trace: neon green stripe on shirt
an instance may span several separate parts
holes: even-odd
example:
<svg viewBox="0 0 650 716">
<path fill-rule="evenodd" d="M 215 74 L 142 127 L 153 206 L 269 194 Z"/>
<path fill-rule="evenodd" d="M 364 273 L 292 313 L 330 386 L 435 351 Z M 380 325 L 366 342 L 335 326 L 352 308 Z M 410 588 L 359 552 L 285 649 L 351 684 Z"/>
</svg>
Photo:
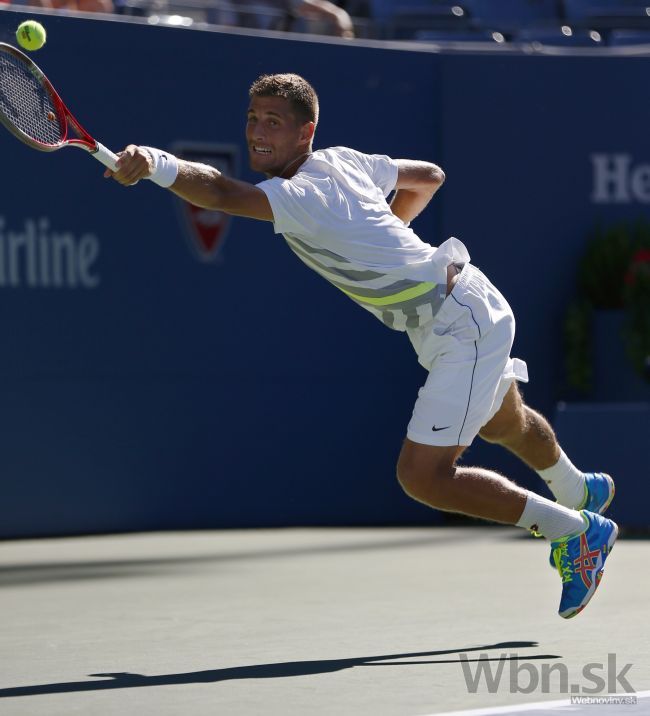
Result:
<svg viewBox="0 0 650 716">
<path fill-rule="evenodd" d="M 374 297 L 361 296 L 342 289 L 344 293 L 351 298 L 360 302 L 375 306 L 385 306 L 398 304 L 421 296 L 431 291 L 438 284 L 431 282 L 425 282 L 391 295 L 373 298 Z"/>
</svg>

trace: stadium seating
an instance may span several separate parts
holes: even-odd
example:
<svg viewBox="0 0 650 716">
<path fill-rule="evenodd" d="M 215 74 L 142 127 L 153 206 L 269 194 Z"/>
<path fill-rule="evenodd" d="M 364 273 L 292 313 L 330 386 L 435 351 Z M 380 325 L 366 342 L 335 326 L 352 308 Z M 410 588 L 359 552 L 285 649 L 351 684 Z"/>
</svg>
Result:
<svg viewBox="0 0 650 716">
<path fill-rule="evenodd" d="M 650 4 L 649 0 L 564 0 L 564 11 L 566 23 L 598 29 L 646 27 L 650 27 L 650 18 L 648 11 Z"/>
<path fill-rule="evenodd" d="M 371 18 L 378 26 L 377 36 L 389 39 L 404 39 L 444 41 L 446 31 L 451 33 L 450 41 L 475 41 L 478 33 L 498 31 L 507 38 L 555 45 L 595 47 L 603 43 L 606 34 L 616 29 L 650 29 L 650 0 L 458 0 L 455 4 L 454 0 L 369 0 Z M 483 35 L 478 40 L 491 41 L 490 37 Z M 569 26 L 571 31 L 562 30 L 562 26 Z"/>
<path fill-rule="evenodd" d="M 494 30 L 509 31 L 517 28 L 535 25 L 559 25 L 561 20 L 558 1 L 554 0 L 462 0 L 461 5 L 468 13 L 474 26 Z"/>
<path fill-rule="evenodd" d="M 554 46 L 596 47 L 603 44 L 620 45 L 644 44 L 648 39 L 642 33 L 650 30 L 650 0 L 348 0 L 333 0 L 349 9 L 354 21 L 357 37 L 438 42 L 483 42 L 496 45 L 510 40 Z M 314 32 L 314 23 L 260 0 L 116 0 L 116 13 L 145 16 L 155 20 L 163 5 L 171 20 L 175 19 L 266 29 Z M 641 35 L 633 36 L 630 31 L 640 31 Z M 610 34 L 612 40 L 604 43 Z"/>
<path fill-rule="evenodd" d="M 650 29 L 646 30 L 613 30 L 610 34 L 608 44 L 612 46 L 650 45 Z"/>
<path fill-rule="evenodd" d="M 372 17 L 378 25 L 379 36 L 388 39 L 412 39 L 417 31 L 424 30 L 442 30 L 459 31 L 467 28 L 469 24 L 469 17 L 465 10 L 459 5 L 448 2 L 441 2 L 437 0 L 406 0 L 399 2 L 392 0 L 370 0 L 370 5 Z"/>
<path fill-rule="evenodd" d="M 524 29 L 516 33 L 512 39 L 518 42 L 522 42 L 550 46 L 597 47 L 604 45 L 603 36 L 595 30 L 575 29 L 568 26 L 561 26 L 561 27 L 541 29 L 537 28 Z"/>
<path fill-rule="evenodd" d="M 463 43 L 467 42 L 476 43 L 501 44 L 505 43 L 505 38 L 501 33 L 488 31 L 470 30 L 457 32 L 445 31 L 420 30 L 415 33 L 413 40 L 428 42 L 441 42 L 450 43 L 459 42 Z"/>
<path fill-rule="evenodd" d="M 450 6 L 452 3 L 435 3 L 430 0 L 411 0 L 398 2 L 395 0 L 369 0 L 371 15 L 375 20 L 382 22 L 389 21 L 403 9 L 416 9 L 420 10 L 429 8 L 437 5 Z"/>
</svg>

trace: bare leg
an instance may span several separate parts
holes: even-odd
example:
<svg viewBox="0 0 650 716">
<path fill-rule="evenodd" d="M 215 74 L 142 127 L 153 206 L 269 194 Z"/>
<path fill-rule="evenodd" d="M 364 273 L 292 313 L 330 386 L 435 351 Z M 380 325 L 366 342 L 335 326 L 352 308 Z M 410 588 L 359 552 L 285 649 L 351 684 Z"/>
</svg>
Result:
<svg viewBox="0 0 650 716">
<path fill-rule="evenodd" d="M 511 481 L 495 472 L 475 467 L 457 467 L 455 462 L 464 447 L 439 447 L 421 444 L 405 439 L 398 463 L 398 478 L 403 488 L 413 499 L 440 510 L 464 514 L 492 521 L 515 525 L 541 532 L 551 540 L 575 532 L 584 526 L 579 513 L 523 489 Z"/>
<path fill-rule="evenodd" d="M 553 429 L 546 419 L 523 402 L 517 384 L 513 383 L 508 391 L 498 412 L 479 432 L 480 437 L 489 442 L 500 444 L 518 457 L 534 470 L 539 471 L 553 466 L 560 459 L 560 448 Z"/>
<path fill-rule="evenodd" d="M 560 504 L 576 509 L 585 499 L 585 476 L 562 451 L 551 426 L 545 418 L 524 403 L 516 383 L 513 383 L 505 397 L 502 406 L 493 418 L 481 430 L 479 435 L 487 441 L 500 444 L 518 457 L 539 474 Z"/>
<path fill-rule="evenodd" d="M 521 516 L 526 502 L 527 492 L 497 473 L 479 468 L 460 468 L 455 466 L 455 461 L 464 448 L 460 447 L 435 447 L 417 444 L 407 439 L 403 446 L 398 465 L 398 477 L 407 494 L 419 501 L 440 510 L 460 513 L 508 524 L 516 524 Z"/>
</svg>

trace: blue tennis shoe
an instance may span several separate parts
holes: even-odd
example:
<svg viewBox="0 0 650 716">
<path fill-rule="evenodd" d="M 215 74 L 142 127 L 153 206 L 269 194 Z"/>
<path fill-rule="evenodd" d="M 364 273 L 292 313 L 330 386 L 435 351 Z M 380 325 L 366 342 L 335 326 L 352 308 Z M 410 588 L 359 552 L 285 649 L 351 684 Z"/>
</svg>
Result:
<svg viewBox="0 0 650 716">
<path fill-rule="evenodd" d="M 593 596 L 602 578 L 604 564 L 610 553 L 618 535 L 618 527 L 614 522 L 596 513 L 582 510 L 581 515 L 585 522 L 585 531 L 551 542 L 553 560 L 562 580 L 562 593 L 558 614 L 565 619 L 572 618 L 583 610 Z"/>
<path fill-rule="evenodd" d="M 582 503 L 575 509 L 584 510 L 602 515 L 607 509 L 613 500 L 615 493 L 615 487 L 613 479 L 607 473 L 585 473 L 585 496 Z M 552 548 L 549 561 L 552 568 L 556 568 L 555 562 Z"/>
<path fill-rule="evenodd" d="M 613 479 L 607 473 L 585 473 L 585 497 L 582 503 L 577 509 L 597 513 L 602 515 L 606 511 L 613 499 L 615 494 L 615 488 Z"/>
</svg>

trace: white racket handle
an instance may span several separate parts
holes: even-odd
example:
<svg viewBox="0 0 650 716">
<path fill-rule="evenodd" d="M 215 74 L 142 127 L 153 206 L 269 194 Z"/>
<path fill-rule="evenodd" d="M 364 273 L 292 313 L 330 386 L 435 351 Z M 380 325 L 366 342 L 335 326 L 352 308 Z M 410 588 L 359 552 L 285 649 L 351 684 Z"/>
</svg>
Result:
<svg viewBox="0 0 650 716">
<path fill-rule="evenodd" d="M 113 171 L 117 171 L 117 161 L 118 157 L 99 142 L 96 142 L 96 150 L 91 152 L 92 156 L 104 165 Z"/>
</svg>

